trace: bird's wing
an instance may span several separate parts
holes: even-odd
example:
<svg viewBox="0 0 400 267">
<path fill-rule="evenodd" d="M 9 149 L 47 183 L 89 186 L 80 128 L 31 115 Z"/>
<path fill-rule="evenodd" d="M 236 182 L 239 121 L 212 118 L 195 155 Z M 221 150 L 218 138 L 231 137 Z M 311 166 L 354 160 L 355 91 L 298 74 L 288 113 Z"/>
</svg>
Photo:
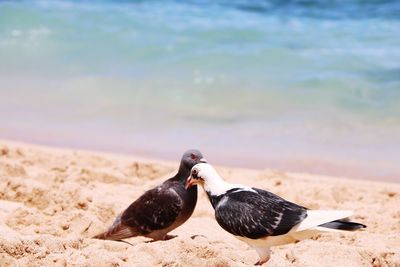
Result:
<svg viewBox="0 0 400 267">
<path fill-rule="evenodd" d="M 243 190 L 231 191 L 223 196 L 216 206 L 215 211 L 217 222 L 227 231 L 235 235 L 255 239 L 267 236 L 272 236 L 281 235 L 287 233 L 297 224 L 304 220 L 307 215 L 306 209 L 294 203 L 286 201 L 278 196 L 264 190 L 253 188 L 254 191 Z"/>
<path fill-rule="evenodd" d="M 180 213 L 183 207 L 183 201 L 173 187 L 164 184 L 146 192 L 126 209 L 121 216 L 121 222 L 122 224 L 136 229 L 140 234 L 144 235 L 152 232 L 152 231 L 166 228 L 174 222 Z"/>
<path fill-rule="evenodd" d="M 307 210 L 307 218 L 302 221 L 291 230 L 291 232 L 297 232 L 307 230 L 321 225 L 330 222 L 341 219 L 346 218 L 352 215 L 353 213 L 352 211 L 346 210 Z"/>
</svg>

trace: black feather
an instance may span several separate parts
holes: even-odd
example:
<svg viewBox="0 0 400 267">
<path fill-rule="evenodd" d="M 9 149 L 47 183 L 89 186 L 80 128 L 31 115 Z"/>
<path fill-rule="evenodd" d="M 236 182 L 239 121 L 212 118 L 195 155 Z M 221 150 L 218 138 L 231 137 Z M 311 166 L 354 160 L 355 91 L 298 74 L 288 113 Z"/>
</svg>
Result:
<svg viewBox="0 0 400 267">
<path fill-rule="evenodd" d="M 209 195 L 210 200 L 215 210 L 216 220 L 222 228 L 234 235 L 247 237 L 253 239 L 269 236 L 273 236 L 285 234 L 291 230 L 296 225 L 307 217 L 306 209 L 294 203 L 285 200 L 274 194 L 257 188 L 253 188 L 254 191 L 243 190 L 242 188 L 235 188 L 222 195 L 218 196 Z"/>
<path fill-rule="evenodd" d="M 352 231 L 357 230 L 362 228 L 366 228 L 366 225 L 360 223 L 352 222 L 341 220 L 337 220 L 330 222 L 320 225 L 319 226 L 327 228 L 342 230 Z"/>
</svg>

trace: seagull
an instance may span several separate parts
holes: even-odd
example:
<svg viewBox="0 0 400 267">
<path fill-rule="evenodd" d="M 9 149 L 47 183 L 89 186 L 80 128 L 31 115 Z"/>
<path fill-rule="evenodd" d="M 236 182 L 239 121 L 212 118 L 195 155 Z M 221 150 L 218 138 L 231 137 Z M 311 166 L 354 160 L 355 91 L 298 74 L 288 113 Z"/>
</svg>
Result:
<svg viewBox="0 0 400 267">
<path fill-rule="evenodd" d="M 201 185 L 207 194 L 210 201 L 215 211 L 215 219 L 222 228 L 250 246 L 255 249 L 259 256 L 259 261 L 254 265 L 261 265 L 269 260 L 271 255 L 270 247 L 290 243 L 310 237 L 318 231 L 339 231 L 343 230 L 352 231 L 367 227 L 362 224 L 348 221 L 346 218 L 352 215 L 352 211 L 342 210 L 311 210 L 286 200 L 270 192 L 253 187 L 229 183 L 223 180 L 212 166 L 207 163 L 199 163 L 192 168 L 190 177 L 187 179 L 185 187 L 190 190 L 193 185 Z"/>
<path fill-rule="evenodd" d="M 192 214 L 196 205 L 197 199 L 197 187 L 195 186 L 186 191 L 185 186 L 185 180 L 189 177 L 191 168 L 197 163 L 206 161 L 200 151 L 192 149 L 187 151 L 183 154 L 177 174 L 156 187 L 147 191 L 142 195 L 117 217 L 112 225 L 106 232 L 97 235 L 92 238 L 99 239 L 121 241 L 124 239 L 137 236 L 143 236 L 151 238 L 153 241 L 166 240 L 176 237 L 168 234 L 169 232 L 183 224 Z"/>
</svg>

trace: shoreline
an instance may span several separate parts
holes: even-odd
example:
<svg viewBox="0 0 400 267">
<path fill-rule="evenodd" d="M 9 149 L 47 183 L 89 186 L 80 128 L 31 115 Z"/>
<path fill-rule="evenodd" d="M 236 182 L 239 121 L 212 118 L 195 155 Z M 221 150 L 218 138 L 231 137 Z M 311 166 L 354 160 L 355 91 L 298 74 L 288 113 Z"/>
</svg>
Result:
<svg viewBox="0 0 400 267">
<path fill-rule="evenodd" d="M 221 152 L 218 154 L 212 154 L 213 157 L 208 156 L 210 162 L 220 166 L 231 167 L 242 169 L 259 170 L 268 169 L 272 169 L 276 171 L 283 172 L 298 173 L 334 177 L 354 180 L 400 183 L 400 174 L 394 174 L 393 170 L 388 172 L 392 173 L 379 176 L 373 170 L 370 174 L 371 169 L 368 164 L 361 165 L 355 161 L 349 159 L 342 162 L 351 162 L 346 166 L 334 161 L 313 158 L 291 159 L 284 159 L 270 160 L 272 159 L 258 160 L 254 165 L 254 161 L 250 164 L 249 160 L 242 162 L 237 160 L 225 159 Z M 113 146 L 104 146 L 102 147 L 90 144 L 86 145 L 82 143 L 69 142 L 62 145 L 58 142 L 51 142 L 47 143 L 40 140 L 28 140 L 21 138 L 17 138 L 17 140 L 0 137 L 0 142 L 5 142 L 31 146 L 44 147 L 56 149 L 79 151 L 93 153 L 98 153 L 106 155 L 120 155 L 122 156 L 153 161 L 175 162 L 180 156 L 180 152 L 168 153 L 159 151 L 154 153 L 147 150 L 143 149 L 143 145 L 136 150 L 129 148 L 119 149 Z M 378 169 L 379 163 L 375 163 L 373 169 Z M 240 153 L 240 158 L 245 158 L 244 153 Z M 197 147 L 187 147 L 187 149 Z M 201 149 L 203 152 L 208 150 Z M 386 170 L 383 166 L 381 169 Z"/>
<path fill-rule="evenodd" d="M 189 266 L 252 266 L 258 257 L 254 251 L 221 229 L 213 217 L 213 211 L 204 192 L 200 190 L 198 202 L 193 215 L 185 224 L 171 232 L 179 237 L 166 241 L 146 243 L 147 239 L 141 237 L 128 239 L 133 246 L 119 242 L 96 240 L 89 238 L 107 228 L 118 214 L 145 191 L 157 185 L 176 172 L 178 161 L 164 161 L 124 155 L 49 147 L 0 140 L 0 236 L 0 266 L 14 265 L 35 266 L 51 265 L 108 266 Z M 397 266 L 400 261 L 400 230 L 398 205 L 400 201 L 400 184 L 394 183 L 339 178 L 317 175 L 284 172 L 266 169 L 260 170 L 216 166 L 217 171 L 229 181 L 263 188 L 306 207 L 314 209 L 350 209 L 355 212 L 351 219 L 368 225 L 367 230 L 348 233 L 322 233 L 313 238 L 296 243 L 272 248 L 273 257 L 267 266 L 316 266 L 322 263 L 326 266 Z M 192 235 L 201 235 L 192 240 Z"/>
<path fill-rule="evenodd" d="M 89 149 L 47 145 L 10 140 L 0 138 L 0 150 L 2 144 L 3 144 L 13 147 L 22 147 L 32 149 L 37 149 L 51 153 L 62 154 L 66 152 L 71 153 L 76 152 L 89 155 L 106 157 L 115 159 L 130 160 L 142 162 L 150 164 L 157 163 L 173 166 L 177 165 L 180 155 L 177 156 L 176 160 L 172 160 L 155 157 L 140 155 L 133 155 L 129 153 L 118 153 L 106 150 L 105 151 L 99 150 L 98 151 Z M 308 172 L 285 171 L 283 170 L 271 168 L 257 168 L 234 166 L 230 166 L 222 164 L 212 164 L 220 168 L 251 172 L 269 172 L 279 174 L 301 177 L 309 181 L 316 178 L 324 180 L 341 180 L 350 182 L 353 181 L 359 181 L 365 183 L 369 183 L 385 185 L 389 184 L 400 185 L 397 181 L 384 181 L 343 176 L 338 176 Z"/>
</svg>

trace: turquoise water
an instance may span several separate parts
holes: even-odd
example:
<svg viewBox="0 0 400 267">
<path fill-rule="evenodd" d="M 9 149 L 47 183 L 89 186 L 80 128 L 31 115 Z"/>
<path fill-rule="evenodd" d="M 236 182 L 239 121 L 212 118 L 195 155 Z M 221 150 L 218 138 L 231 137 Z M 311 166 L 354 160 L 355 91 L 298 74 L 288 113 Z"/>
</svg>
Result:
<svg viewBox="0 0 400 267">
<path fill-rule="evenodd" d="M 200 148 L 211 162 L 246 167 L 271 168 L 400 181 L 400 1 L 249 1 L 0 1 L 0 137 L 53 145 L 113 151 L 176 160 L 185 149 L 191 147 Z"/>
</svg>

